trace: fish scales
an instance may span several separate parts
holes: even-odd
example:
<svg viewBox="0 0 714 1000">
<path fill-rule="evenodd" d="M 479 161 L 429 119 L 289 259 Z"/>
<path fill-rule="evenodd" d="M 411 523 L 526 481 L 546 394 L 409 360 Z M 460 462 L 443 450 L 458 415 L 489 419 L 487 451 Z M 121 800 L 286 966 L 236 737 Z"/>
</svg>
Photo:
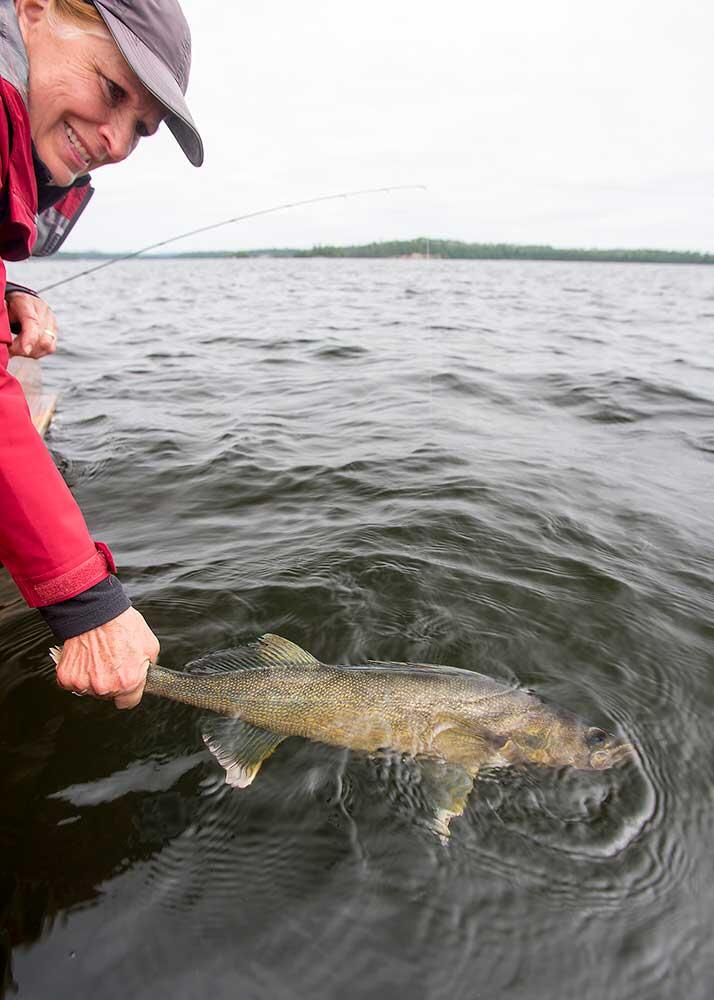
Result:
<svg viewBox="0 0 714 1000">
<path fill-rule="evenodd" d="M 313 668 L 275 667 L 250 669 L 234 673 L 202 676 L 152 669 L 146 690 L 231 716 L 237 716 L 252 725 L 289 735 L 370 751 L 387 747 L 409 753 L 420 753 L 432 748 L 439 730 L 471 718 L 495 719 L 503 715 L 503 701 L 515 693 L 491 680 L 465 671 L 436 671 L 428 667 L 379 664 L 340 666 L 319 664 Z"/>
</svg>

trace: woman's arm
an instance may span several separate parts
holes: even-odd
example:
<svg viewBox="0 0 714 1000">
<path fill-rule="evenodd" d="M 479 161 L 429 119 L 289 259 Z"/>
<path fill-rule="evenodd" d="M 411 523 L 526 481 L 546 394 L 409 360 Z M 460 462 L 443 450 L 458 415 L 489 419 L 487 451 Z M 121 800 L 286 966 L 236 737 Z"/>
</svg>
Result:
<svg viewBox="0 0 714 1000">
<path fill-rule="evenodd" d="M 139 613 L 129 606 L 129 602 L 113 572 L 115 568 L 108 548 L 93 543 L 79 508 L 32 424 L 24 394 L 18 382 L 6 371 L 7 345 L 0 342 L 0 560 L 10 572 L 29 605 L 44 609 L 44 617 L 57 636 L 65 641 L 65 651 L 57 681 L 68 689 L 114 698 L 117 707 L 131 707 L 140 700 L 149 659 L 156 659 L 160 644 Z"/>
<path fill-rule="evenodd" d="M 32 423 L 22 388 L 6 369 L 7 347 L 0 342 L 0 531 L 0 559 L 12 576 L 28 604 L 37 607 L 69 599 L 109 577 L 110 567 L 106 552 L 94 544 L 78 507 Z"/>
</svg>

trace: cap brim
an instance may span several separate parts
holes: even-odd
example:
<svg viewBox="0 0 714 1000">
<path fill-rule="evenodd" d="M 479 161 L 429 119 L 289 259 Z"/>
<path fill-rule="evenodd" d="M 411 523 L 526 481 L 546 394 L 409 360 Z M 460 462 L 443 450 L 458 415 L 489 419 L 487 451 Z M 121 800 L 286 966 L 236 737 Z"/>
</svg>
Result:
<svg viewBox="0 0 714 1000">
<path fill-rule="evenodd" d="M 180 87 L 168 68 L 151 50 L 112 13 L 100 3 L 96 3 L 95 8 L 102 18 L 124 58 L 144 86 L 167 109 L 166 123 L 189 160 L 196 167 L 201 166 L 204 157 L 202 140 L 193 120 Z"/>
</svg>

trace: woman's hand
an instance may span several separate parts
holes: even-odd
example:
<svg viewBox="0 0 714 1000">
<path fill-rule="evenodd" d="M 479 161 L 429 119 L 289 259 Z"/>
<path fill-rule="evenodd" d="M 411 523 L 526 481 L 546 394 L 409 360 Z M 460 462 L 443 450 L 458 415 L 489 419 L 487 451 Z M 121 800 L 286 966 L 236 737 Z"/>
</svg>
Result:
<svg viewBox="0 0 714 1000">
<path fill-rule="evenodd" d="M 149 663 L 156 661 L 159 651 L 159 642 L 140 613 L 131 607 L 114 619 L 103 625 L 65 641 L 57 670 L 57 681 L 61 686 L 78 694 L 90 694 L 104 699 L 113 698 L 118 709 L 135 707 L 141 699 Z"/>
<path fill-rule="evenodd" d="M 12 326 L 19 325 L 20 331 L 8 349 L 11 356 L 31 357 L 37 359 L 55 352 L 57 340 L 57 323 L 52 311 L 44 300 L 24 292 L 17 291 L 9 293 L 6 300 L 9 319 Z"/>
</svg>

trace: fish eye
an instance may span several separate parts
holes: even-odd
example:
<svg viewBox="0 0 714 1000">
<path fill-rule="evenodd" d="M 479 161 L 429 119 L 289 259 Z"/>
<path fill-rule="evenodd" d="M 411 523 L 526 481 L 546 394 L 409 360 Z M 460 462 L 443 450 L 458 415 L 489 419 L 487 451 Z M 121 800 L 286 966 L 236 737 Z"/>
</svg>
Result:
<svg viewBox="0 0 714 1000">
<path fill-rule="evenodd" d="M 608 738 L 608 734 L 600 728 L 593 727 L 588 730 L 586 737 L 586 744 L 591 749 L 603 746 Z"/>
</svg>

